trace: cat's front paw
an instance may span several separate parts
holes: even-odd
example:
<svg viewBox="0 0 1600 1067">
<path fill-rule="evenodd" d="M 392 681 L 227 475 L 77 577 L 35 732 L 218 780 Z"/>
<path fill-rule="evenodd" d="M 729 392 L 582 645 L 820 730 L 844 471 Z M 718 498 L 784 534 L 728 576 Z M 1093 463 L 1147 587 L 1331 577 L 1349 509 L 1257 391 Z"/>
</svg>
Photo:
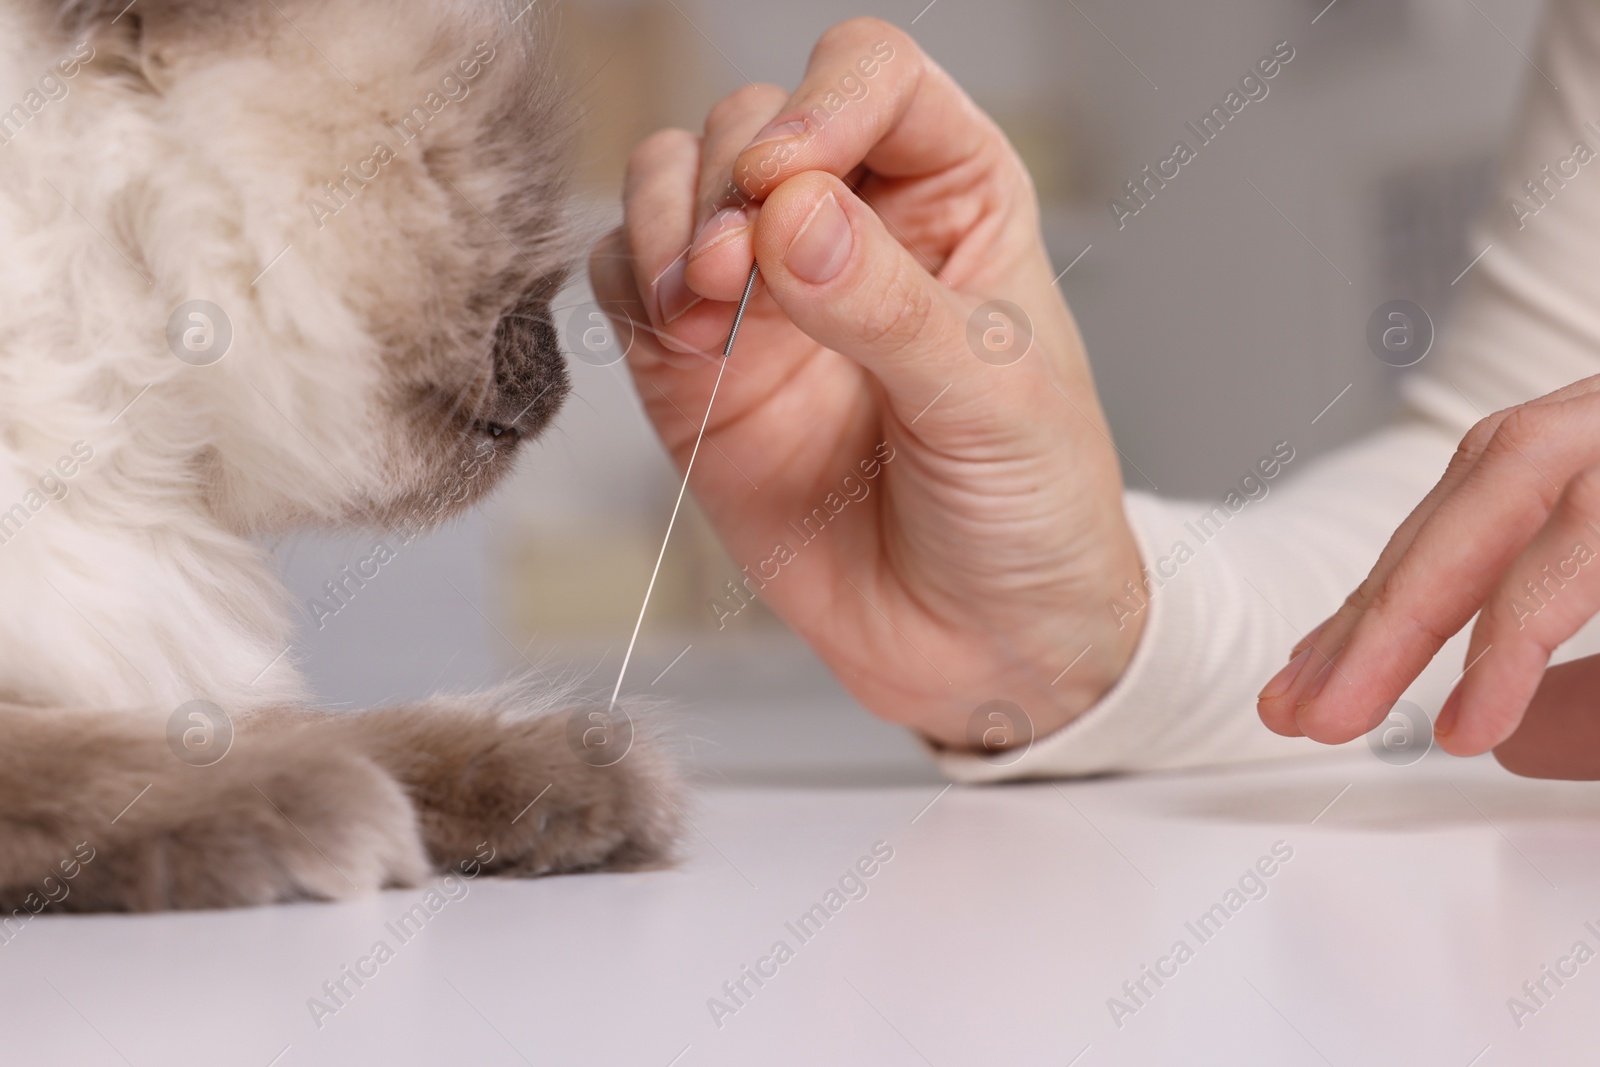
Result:
<svg viewBox="0 0 1600 1067">
<path fill-rule="evenodd" d="M 610 712 L 602 705 L 557 712 L 533 711 L 512 696 L 486 695 L 477 698 L 438 700 L 411 707 L 380 709 L 353 717 L 368 750 L 404 785 L 414 802 L 428 851 L 440 868 L 465 872 L 529 876 L 565 872 L 638 869 L 663 865 L 672 859 L 682 822 L 679 782 L 668 756 L 620 711 Z"/>
<path fill-rule="evenodd" d="M 430 868 L 410 801 L 398 783 L 375 762 L 358 752 L 326 749 L 310 730 L 249 739 L 219 764 L 203 768 L 176 766 L 155 777 L 148 788 L 92 845 L 95 857 L 83 865 L 61 909 L 145 911 L 253 906 L 302 900 L 335 900 L 364 895 L 386 887 L 416 886 L 429 877 Z"/>
</svg>

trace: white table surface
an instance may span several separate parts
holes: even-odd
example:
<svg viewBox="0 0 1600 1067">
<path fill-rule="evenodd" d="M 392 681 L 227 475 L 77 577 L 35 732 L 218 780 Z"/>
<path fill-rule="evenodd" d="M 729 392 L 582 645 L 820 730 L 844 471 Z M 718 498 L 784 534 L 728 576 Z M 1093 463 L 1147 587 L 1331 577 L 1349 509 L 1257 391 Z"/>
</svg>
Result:
<svg viewBox="0 0 1600 1067">
<path fill-rule="evenodd" d="M 1600 926 L 1600 786 L 1520 782 L 1485 760 L 1458 762 L 1436 754 L 1406 769 L 1362 757 L 1241 771 L 993 788 L 707 788 L 698 795 L 688 859 L 678 871 L 518 882 L 478 880 L 402 945 L 385 928 L 422 895 L 398 891 L 352 903 L 191 914 L 37 919 L 0 950 L 0 1065 L 45 1065 L 586 1064 L 694 1067 L 707 1064 L 1033 1065 L 1190 1064 L 1482 1065 L 1594 1063 L 1599 1055 L 1600 958 L 1585 965 L 1518 1029 L 1505 1002 L 1582 940 L 1600 949 L 1585 920 Z M 880 840 L 894 855 L 806 944 L 785 929 Z M 1294 856 L 1204 945 L 1187 927 L 1280 840 Z M 319 1030 L 306 1001 L 383 937 L 396 952 Z M 1182 938 L 1195 954 L 1118 1029 L 1106 1001 Z M 706 1002 L 782 938 L 795 952 L 719 1029 Z"/>
</svg>

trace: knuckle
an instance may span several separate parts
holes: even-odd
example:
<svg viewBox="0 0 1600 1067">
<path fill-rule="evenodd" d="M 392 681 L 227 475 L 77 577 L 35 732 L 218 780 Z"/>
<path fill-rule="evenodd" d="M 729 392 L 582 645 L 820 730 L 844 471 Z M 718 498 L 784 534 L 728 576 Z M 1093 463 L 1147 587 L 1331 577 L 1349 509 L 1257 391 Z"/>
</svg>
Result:
<svg viewBox="0 0 1600 1067">
<path fill-rule="evenodd" d="M 1394 571 L 1371 594 L 1368 611 L 1371 616 L 1389 620 L 1385 627 L 1392 631 L 1398 629 L 1421 637 L 1431 648 L 1441 647 L 1454 631 L 1444 629 L 1440 623 L 1431 618 L 1427 609 L 1433 606 L 1432 598 L 1419 599 L 1419 593 L 1427 587 L 1427 576 L 1414 571 L 1419 565 L 1410 556 L 1399 562 Z"/>
<path fill-rule="evenodd" d="M 860 320 L 860 337 L 868 346 L 895 348 L 907 346 L 923 335 L 933 314 L 933 300 L 927 289 L 908 276 L 905 265 L 897 266 L 888 284 Z"/>
<path fill-rule="evenodd" d="M 1479 420 L 1460 441 L 1456 451 L 1456 460 L 1468 463 L 1474 462 L 1480 457 L 1495 433 L 1507 412 L 1499 412 Z"/>
<path fill-rule="evenodd" d="M 1368 574 L 1347 597 L 1340 612 L 1356 614 L 1367 611 L 1377 600 L 1385 583 L 1374 574 Z"/>
<path fill-rule="evenodd" d="M 1577 522 L 1588 522 L 1600 518 L 1600 466 L 1591 466 L 1581 470 L 1571 478 L 1563 491 L 1561 505 Z"/>
<path fill-rule="evenodd" d="M 1537 407 L 1521 406 L 1503 413 L 1485 448 L 1485 454 L 1498 456 L 1519 455 L 1527 448 L 1533 445 L 1538 438 L 1542 414 Z"/>
<path fill-rule="evenodd" d="M 889 40 L 897 49 L 910 40 L 899 27 L 882 19 L 871 16 L 857 16 L 836 24 L 825 31 L 819 39 L 819 48 L 843 45 L 858 45 L 863 42 L 870 43 L 879 40 Z"/>
<path fill-rule="evenodd" d="M 1420 640 L 1421 644 L 1429 649 L 1436 650 L 1444 645 L 1454 632 L 1447 631 L 1426 615 L 1406 606 L 1391 606 L 1386 603 L 1380 606 L 1383 616 L 1401 621 L 1403 631 Z"/>
<path fill-rule="evenodd" d="M 645 182 L 658 176 L 679 160 L 689 158 L 688 152 L 695 150 L 698 138 L 690 131 L 677 128 L 669 128 L 656 131 L 648 136 L 635 147 L 629 157 L 625 171 L 625 195 L 630 194 Z"/>
<path fill-rule="evenodd" d="M 812 53 L 811 64 L 814 68 L 820 56 L 842 57 L 856 51 L 864 55 L 869 52 L 877 53 L 881 45 L 889 48 L 887 56 L 879 55 L 879 59 L 893 58 L 894 65 L 912 72 L 922 72 L 924 53 L 917 41 L 904 30 L 894 24 L 872 16 L 858 16 L 837 24 L 823 33 Z"/>
<path fill-rule="evenodd" d="M 1561 491 L 1543 474 L 1551 444 L 1546 425 L 1549 410 L 1534 406 L 1521 406 L 1506 413 L 1485 446 L 1480 461 L 1466 474 L 1466 481 L 1482 490 L 1493 487 L 1499 493 L 1511 492 L 1525 495 L 1530 503 L 1548 512 L 1556 505 Z"/>
<path fill-rule="evenodd" d="M 739 121 L 755 111 L 771 108 L 775 102 L 786 100 L 788 95 L 781 87 L 768 83 L 748 83 L 735 90 L 720 100 L 711 108 L 706 121 L 707 134 Z"/>
</svg>

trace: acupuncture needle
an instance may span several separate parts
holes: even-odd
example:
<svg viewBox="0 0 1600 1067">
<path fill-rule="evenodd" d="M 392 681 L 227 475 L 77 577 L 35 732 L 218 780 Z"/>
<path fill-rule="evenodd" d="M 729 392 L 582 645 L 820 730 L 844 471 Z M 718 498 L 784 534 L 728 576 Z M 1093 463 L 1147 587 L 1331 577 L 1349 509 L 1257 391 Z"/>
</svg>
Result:
<svg viewBox="0 0 1600 1067">
<path fill-rule="evenodd" d="M 614 711 L 670 539 L 681 508 L 700 447 L 705 437 L 715 400 L 759 273 L 759 263 L 752 266 L 743 294 L 739 302 L 729 335 L 723 351 L 719 369 L 694 446 L 685 469 L 684 476 L 646 592 L 619 674 L 608 708 L 608 714 Z"/>
</svg>

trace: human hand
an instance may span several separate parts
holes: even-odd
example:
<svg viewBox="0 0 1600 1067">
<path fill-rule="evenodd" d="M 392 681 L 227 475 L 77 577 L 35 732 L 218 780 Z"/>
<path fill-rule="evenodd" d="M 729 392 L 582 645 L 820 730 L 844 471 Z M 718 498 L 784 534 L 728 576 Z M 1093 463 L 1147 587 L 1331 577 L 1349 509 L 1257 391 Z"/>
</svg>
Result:
<svg viewBox="0 0 1600 1067">
<path fill-rule="evenodd" d="M 757 593 L 816 651 L 864 706 L 953 748 L 971 748 L 968 723 L 978 705 L 997 698 L 1018 703 L 1039 735 L 1059 728 L 1097 701 L 1123 672 L 1141 633 L 1142 615 L 1118 621 L 1108 605 L 1141 576 L 1140 557 L 1122 508 L 1120 472 L 1074 320 L 1055 289 L 1030 177 L 1002 133 L 901 30 L 862 18 L 825 33 L 795 94 L 767 85 L 746 85 L 712 110 L 703 136 L 668 129 L 635 150 L 625 186 L 626 225 L 598 246 L 590 266 L 597 298 L 636 331 L 628 361 L 647 412 L 680 467 L 688 460 L 717 375 L 717 364 L 754 257 L 762 271 L 708 425 L 709 448 L 693 471 L 692 489 Z M 990 299 L 1019 305 L 1031 323 L 1031 348 L 1021 321 L 974 313 Z"/>
<path fill-rule="evenodd" d="M 1600 677 L 1600 657 L 1545 671 L 1551 652 L 1600 610 L 1600 446 L 1600 376 L 1484 418 L 1466 435 L 1441 480 L 1397 530 L 1368 577 L 1338 611 L 1296 645 L 1291 663 L 1263 689 L 1258 706 L 1263 721 L 1277 733 L 1332 743 L 1347 741 L 1373 728 L 1446 641 L 1477 613 L 1462 676 L 1439 713 L 1434 732 L 1440 746 L 1455 755 L 1476 755 L 1505 743 L 1502 761 L 1520 773 L 1600 777 L 1600 729 L 1589 722 Z M 1527 711 L 1526 730 L 1510 741 Z"/>
<path fill-rule="evenodd" d="M 1577 780 L 1600 780 L 1600 716 L 1595 715 L 1595 694 L 1600 691 L 1600 656 L 1590 656 L 1548 668 L 1521 722 L 1512 735 L 1495 748 L 1495 756 L 1502 765 L 1517 774 L 1532 777 Z"/>
</svg>

